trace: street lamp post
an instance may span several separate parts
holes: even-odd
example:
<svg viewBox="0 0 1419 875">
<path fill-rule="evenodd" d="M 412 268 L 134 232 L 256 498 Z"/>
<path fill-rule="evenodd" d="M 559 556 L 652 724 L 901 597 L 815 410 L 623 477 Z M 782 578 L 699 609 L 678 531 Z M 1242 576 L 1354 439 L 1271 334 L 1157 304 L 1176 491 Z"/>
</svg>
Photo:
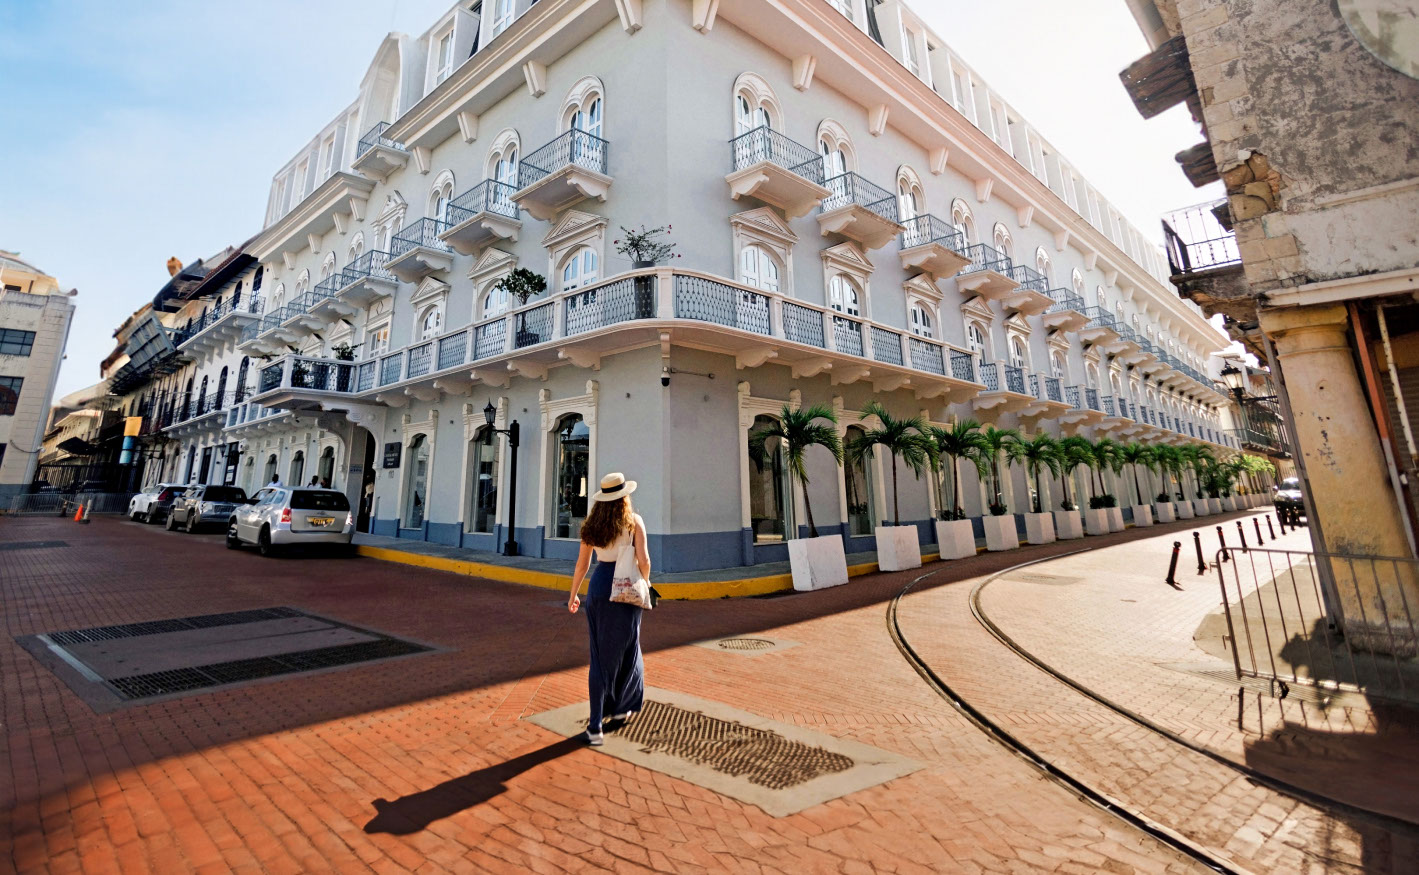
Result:
<svg viewBox="0 0 1419 875">
<path fill-rule="evenodd" d="M 491 444 L 494 434 L 507 434 L 510 448 L 508 498 L 508 518 L 505 524 L 507 532 L 503 553 L 508 556 L 515 556 L 519 554 L 519 548 L 515 538 L 517 467 L 517 452 L 519 444 L 520 426 L 516 420 L 512 421 L 507 429 L 498 429 L 493 426 L 497 411 L 490 400 L 483 410 L 486 423 L 489 429 L 488 440 Z"/>
</svg>

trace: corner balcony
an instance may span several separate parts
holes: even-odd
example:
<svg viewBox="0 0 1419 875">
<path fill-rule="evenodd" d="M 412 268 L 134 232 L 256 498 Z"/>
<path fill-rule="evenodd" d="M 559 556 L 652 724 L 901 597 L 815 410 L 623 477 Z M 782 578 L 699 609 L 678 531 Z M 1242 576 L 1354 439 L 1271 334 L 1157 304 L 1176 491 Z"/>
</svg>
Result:
<svg viewBox="0 0 1419 875">
<path fill-rule="evenodd" d="M 585 199 L 591 198 L 604 202 L 613 180 L 608 173 L 609 143 L 597 136 L 575 129 L 565 133 L 522 159 L 518 169 L 518 190 L 511 195 L 512 202 L 539 221 L 550 222 L 563 210 Z"/>
<path fill-rule="evenodd" d="M 732 172 L 725 177 L 733 200 L 751 197 L 782 209 L 790 219 L 803 217 L 832 193 L 824 184 L 823 160 L 816 151 L 766 127 L 760 127 L 730 140 Z"/>
<path fill-rule="evenodd" d="M 983 362 L 977 365 L 981 380 L 985 387 L 973 400 L 973 406 L 978 412 L 996 414 L 1022 410 L 1038 400 L 1026 391 L 1025 373 L 1019 366 Z"/>
<path fill-rule="evenodd" d="M 966 248 L 963 253 L 969 260 L 957 275 L 957 287 L 964 294 L 972 294 L 988 300 L 1001 300 L 1016 290 L 1018 284 L 1009 274 L 1012 264 L 1008 256 L 988 244 L 974 244 Z"/>
<path fill-rule="evenodd" d="M 362 254 L 339 272 L 341 286 L 337 293 L 338 298 L 343 302 L 358 309 L 363 309 L 380 300 L 392 297 L 397 290 L 398 278 L 386 268 L 391 254 L 378 250 L 372 250 Z"/>
<path fill-rule="evenodd" d="M 447 207 L 447 228 L 438 236 L 458 254 L 473 255 L 486 246 L 503 240 L 515 242 L 522 227 L 519 208 L 513 201 L 514 188 L 509 184 L 490 179 L 482 182 L 452 200 Z"/>
<path fill-rule="evenodd" d="M 357 402 L 405 407 L 413 397 L 427 402 L 446 396 L 471 396 L 476 387 L 508 387 L 514 377 L 542 381 L 556 367 L 595 369 L 603 357 L 644 345 L 689 347 L 731 356 L 739 369 L 776 364 L 787 368 L 795 381 L 826 373 L 834 386 L 863 382 L 879 393 L 907 389 L 922 399 L 939 397 L 945 403 L 969 400 L 980 391 L 969 354 L 941 342 L 705 274 L 661 269 L 629 272 L 585 288 L 536 300 L 509 312 L 366 360 L 348 362 L 289 355 L 262 368 L 254 401 L 280 408 L 336 407 Z"/>
<path fill-rule="evenodd" d="M 409 153 L 403 144 L 383 135 L 390 126 L 388 122 L 379 122 L 359 139 L 352 168 L 366 178 L 383 181 L 393 172 L 406 166 L 409 159 Z"/>
<path fill-rule="evenodd" d="M 1084 315 L 1088 317 L 1089 321 L 1084 328 L 1079 331 L 1079 337 L 1082 343 L 1104 346 L 1112 343 L 1118 339 L 1117 324 L 1116 318 L 1106 310 L 1096 305 L 1085 309 Z"/>
<path fill-rule="evenodd" d="M 1064 398 L 1070 409 L 1058 417 L 1061 423 L 1077 428 L 1098 424 L 1105 418 L 1097 389 L 1078 386 L 1064 387 Z"/>
<path fill-rule="evenodd" d="M 229 344 L 239 342 L 248 327 L 259 323 L 261 318 L 261 298 L 250 298 L 246 301 L 229 300 L 219 304 L 190 326 L 183 329 L 176 339 L 178 349 L 187 355 L 200 356 L 214 352 Z"/>
<path fill-rule="evenodd" d="M 898 220 L 898 203 L 895 195 L 852 172 L 847 172 L 826 180 L 824 184 L 830 191 L 830 196 L 823 201 L 818 220 L 822 235 L 839 234 L 862 245 L 868 249 L 877 249 L 886 245 L 905 230 Z"/>
<path fill-rule="evenodd" d="M 1034 399 L 1020 410 L 1021 416 L 1039 419 L 1057 419 L 1071 409 L 1071 405 L 1063 399 L 1063 388 L 1058 377 L 1043 377 L 1033 373 L 1028 378 L 1028 393 Z"/>
<path fill-rule="evenodd" d="M 903 224 L 899 256 L 902 269 L 909 272 L 913 270 L 928 274 L 936 281 L 949 278 L 971 261 L 964 253 L 966 247 L 963 236 L 951 226 L 933 215 L 928 214 L 906 220 Z"/>
<path fill-rule="evenodd" d="M 1041 314 L 1054 303 L 1047 291 L 1048 279 L 1036 270 L 1025 265 L 1012 265 L 1006 270 L 1006 275 L 1019 284 L 1015 290 L 1006 294 L 1001 300 L 1006 309 L 1028 316 Z"/>
<path fill-rule="evenodd" d="M 1047 330 L 1074 332 L 1086 326 L 1090 318 L 1084 314 L 1085 307 L 1084 300 L 1067 288 L 1055 288 L 1047 292 L 1053 302 L 1042 314 L 1042 323 Z"/>
<path fill-rule="evenodd" d="M 1121 357 L 1127 357 L 1138 351 L 1140 347 L 1137 336 L 1131 327 L 1117 323 L 1114 329 L 1117 336 L 1114 341 L 1101 345 L 1102 350 L 1110 355 Z"/>
<path fill-rule="evenodd" d="M 439 236 L 447 227 L 447 223 L 434 218 L 423 218 L 409 225 L 393 236 L 387 268 L 394 276 L 405 282 L 416 283 L 432 273 L 445 273 L 453 267 L 453 251 Z"/>
</svg>

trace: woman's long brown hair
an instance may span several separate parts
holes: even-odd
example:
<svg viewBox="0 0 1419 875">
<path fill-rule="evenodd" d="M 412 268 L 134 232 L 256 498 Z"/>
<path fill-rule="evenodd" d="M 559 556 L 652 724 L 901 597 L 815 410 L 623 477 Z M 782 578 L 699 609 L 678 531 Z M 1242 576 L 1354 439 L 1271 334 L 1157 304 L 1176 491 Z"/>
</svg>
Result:
<svg viewBox="0 0 1419 875">
<path fill-rule="evenodd" d="M 590 546 L 604 548 L 609 546 L 625 531 L 631 528 L 633 523 L 631 503 L 629 497 L 624 497 L 604 502 L 594 502 L 591 510 L 580 531 L 580 540 Z"/>
</svg>

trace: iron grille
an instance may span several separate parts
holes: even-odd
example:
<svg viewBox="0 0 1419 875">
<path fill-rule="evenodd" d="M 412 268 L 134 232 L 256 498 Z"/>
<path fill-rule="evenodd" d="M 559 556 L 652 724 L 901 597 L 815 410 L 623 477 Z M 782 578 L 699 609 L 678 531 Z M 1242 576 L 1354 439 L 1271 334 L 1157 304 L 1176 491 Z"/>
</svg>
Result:
<svg viewBox="0 0 1419 875">
<path fill-rule="evenodd" d="M 433 354 L 433 341 L 427 341 L 408 349 L 408 361 L 406 378 L 410 379 L 427 375 L 431 369 Z"/>
<path fill-rule="evenodd" d="M 822 211 L 827 212 L 851 205 L 858 205 L 883 218 L 895 223 L 898 219 L 898 203 L 895 195 L 858 175 L 854 172 L 849 171 L 826 180 L 824 184 L 832 193 L 823 201 Z"/>
<path fill-rule="evenodd" d="M 503 353 L 506 347 L 507 331 L 505 318 L 479 325 L 475 330 L 473 357 L 475 361 Z"/>
<path fill-rule="evenodd" d="M 360 138 L 357 144 L 356 158 L 357 160 L 377 145 L 401 151 L 405 150 L 405 145 L 387 137 L 383 133 L 390 127 L 390 123 L 381 121 L 375 125 Z"/>
<path fill-rule="evenodd" d="M 857 356 L 864 356 L 864 347 L 862 333 L 862 324 L 854 320 L 834 316 L 833 322 L 835 347 L 837 351 Z"/>
<path fill-rule="evenodd" d="M 945 376 L 945 365 L 942 346 L 917 337 L 909 337 L 908 343 L 912 366 L 916 369 L 939 375 Z"/>
<path fill-rule="evenodd" d="M 552 302 L 548 302 L 516 314 L 517 328 L 514 339 L 514 349 L 520 349 L 536 345 L 551 339 L 552 335 L 554 311 Z"/>
<path fill-rule="evenodd" d="M 953 349 L 950 354 L 952 373 L 953 378 L 967 382 L 975 382 L 974 359 L 970 354 Z"/>
<path fill-rule="evenodd" d="M 443 370 L 457 366 L 463 363 L 467 350 L 468 332 L 466 329 L 438 340 L 437 370 Z"/>
<path fill-rule="evenodd" d="M 901 335 L 877 326 L 871 326 L 872 348 L 873 356 L 875 360 L 890 364 L 903 365 Z"/>
<path fill-rule="evenodd" d="M 653 277 L 644 276 L 624 279 L 604 285 L 579 295 L 572 295 L 566 299 L 565 334 L 571 335 L 636 319 L 653 318 L 655 309 L 655 281 Z"/>
<path fill-rule="evenodd" d="M 482 213 L 491 213 L 515 220 L 520 217 L 520 209 L 511 197 L 515 190 L 512 185 L 489 178 L 449 202 L 446 217 L 450 227 L 459 225 Z"/>
<path fill-rule="evenodd" d="M 402 356 L 398 353 L 384 357 L 380 362 L 380 385 L 385 386 L 398 381 L 400 377 Z"/>
<path fill-rule="evenodd" d="M 825 348 L 823 317 L 821 312 L 786 300 L 782 305 L 783 310 L 784 336 L 789 340 L 820 348 Z"/>
<path fill-rule="evenodd" d="M 816 184 L 823 185 L 824 175 L 821 157 L 814 149 L 803 145 L 768 127 L 760 127 L 739 136 L 730 141 L 733 171 L 738 171 L 766 161 L 789 170 L 795 174 Z"/>
<path fill-rule="evenodd" d="M 707 322 L 741 329 L 763 335 L 770 335 L 769 296 L 700 277 L 676 274 L 674 288 L 676 317 Z"/>
<path fill-rule="evenodd" d="M 518 169 L 518 189 L 525 189 L 564 167 L 574 165 L 603 174 L 607 173 L 609 145 L 607 141 L 584 131 L 573 129 L 563 134 L 524 158 Z"/>
</svg>

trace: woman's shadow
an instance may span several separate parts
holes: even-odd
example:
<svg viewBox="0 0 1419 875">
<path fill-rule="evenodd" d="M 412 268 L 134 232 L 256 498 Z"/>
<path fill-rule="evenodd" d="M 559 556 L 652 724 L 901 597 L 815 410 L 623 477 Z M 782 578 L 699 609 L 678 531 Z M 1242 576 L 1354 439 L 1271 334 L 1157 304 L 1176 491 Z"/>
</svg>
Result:
<svg viewBox="0 0 1419 875">
<path fill-rule="evenodd" d="M 510 760 L 460 776 L 425 790 L 402 797 L 391 802 L 382 798 L 374 800 L 373 806 L 378 814 L 364 826 L 364 832 L 406 835 L 421 831 L 433 822 L 486 802 L 506 790 L 506 782 L 528 770 L 585 746 L 579 738 L 572 737 L 537 749 Z"/>
</svg>

